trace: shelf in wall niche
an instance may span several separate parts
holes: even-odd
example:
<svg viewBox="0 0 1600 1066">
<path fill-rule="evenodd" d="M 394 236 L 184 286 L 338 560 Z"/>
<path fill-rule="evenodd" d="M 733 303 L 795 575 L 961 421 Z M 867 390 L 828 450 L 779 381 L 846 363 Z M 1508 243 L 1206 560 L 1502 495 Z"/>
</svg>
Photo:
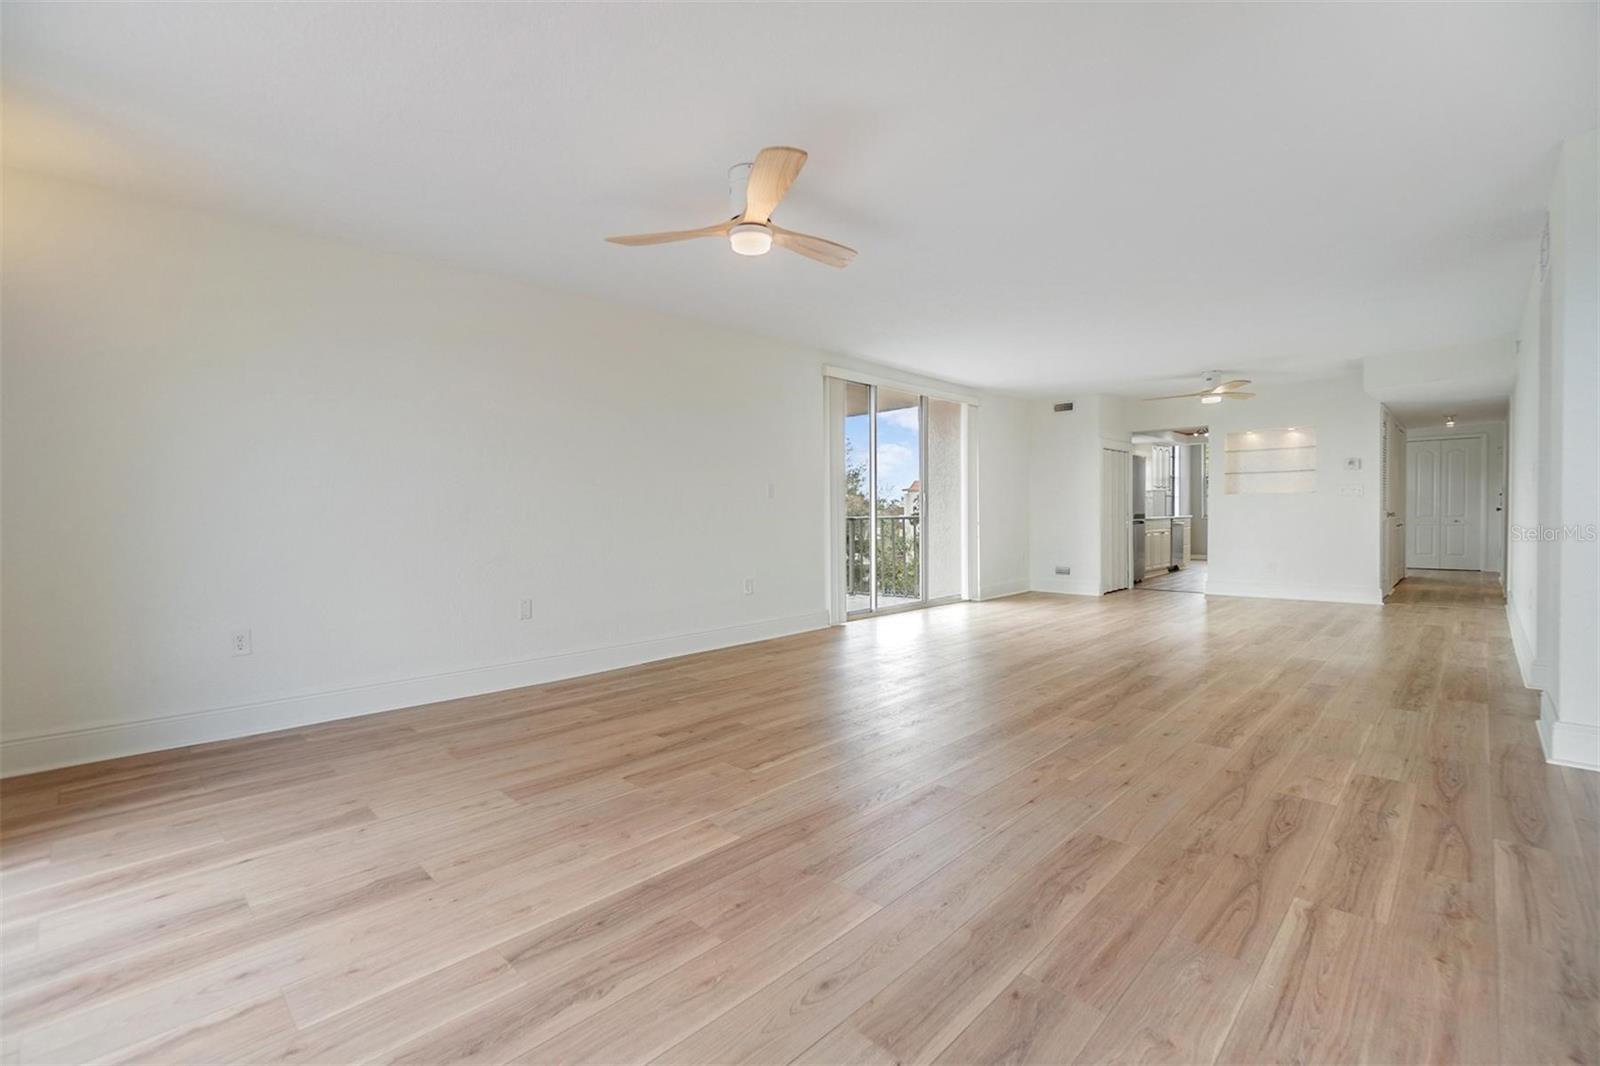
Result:
<svg viewBox="0 0 1600 1066">
<path fill-rule="evenodd" d="M 1267 429 L 1230 432 L 1226 435 L 1224 453 L 1224 494 L 1281 494 L 1314 492 L 1316 488 L 1317 454 L 1315 430 L 1296 427 L 1291 429 Z"/>
</svg>

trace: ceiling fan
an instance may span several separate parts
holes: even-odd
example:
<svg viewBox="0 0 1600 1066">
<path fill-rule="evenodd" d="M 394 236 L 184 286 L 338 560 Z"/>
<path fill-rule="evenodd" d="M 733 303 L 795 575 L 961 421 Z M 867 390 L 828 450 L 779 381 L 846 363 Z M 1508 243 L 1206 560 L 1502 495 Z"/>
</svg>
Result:
<svg viewBox="0 0 1600 1066">
<path fill-rule="evenodd" d="M 1147 401 L 1187 398 L 1198 398 L 1202 404 L 1219 404 L 1225 399 L 1249 399 L 1255 397 L 1253 393 L 1239 391 L 1252 382 L 1248 379 L 1237 379 L 1223 382 L 1221 371 L 1209 371 L 1202 377 L 1206 387 L 1196 392 L 1157 397 L 1143 398 Z"/>
<path fill-rule="evenodd" d="M 855 249 L 821 238 L 788 230 L 771 223 L 771 215 L 796 179 L 807 158 L 807 152 L 793 147 L 774 146 L 762 149 L 752 164 L 738 164 L 730 173 L 731 182 L 745 175 L 742 204 L 735 203 L 736 215 L 727 221 L 698 229 L 606 237 L 609 242 L 629 246 L 658 244 L 707 237 L 727 237 L 733 251 L 741 255 L 754 256 L 766 254 L 774 245 L 836 268 L 844 268 L 857 254 Z"/>
</svg>

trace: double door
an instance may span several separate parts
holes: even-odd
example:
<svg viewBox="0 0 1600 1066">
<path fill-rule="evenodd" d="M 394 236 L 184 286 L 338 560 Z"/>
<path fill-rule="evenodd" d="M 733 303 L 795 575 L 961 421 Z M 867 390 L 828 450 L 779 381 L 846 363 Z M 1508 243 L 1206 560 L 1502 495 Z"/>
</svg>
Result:
<svg viewBox="0 0 1600 1066">
<path fill-rule="evenodd" d="M 1482 436 L 1408 441 L 1406 445 L 1407 464 L 1405 486 L 1408 501 L 1406 519 L 1406 567 L 1421 569 L 1482 570 L 1483 560 L 1484 520 L 1484 440 Z"/>
</svg>

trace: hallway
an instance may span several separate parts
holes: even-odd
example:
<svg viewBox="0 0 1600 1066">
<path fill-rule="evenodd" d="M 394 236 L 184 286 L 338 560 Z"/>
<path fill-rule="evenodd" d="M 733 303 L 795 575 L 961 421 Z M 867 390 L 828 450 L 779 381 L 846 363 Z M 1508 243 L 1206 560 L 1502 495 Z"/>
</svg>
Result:
<svg viewBox="0 0 1600 1066">
<path fill-rule="evenodd" d="M 1417 606 L 1464 606 L 1504 608 L 1505 598 L 1499 575 L 1491 572 L 1420 569 L 1408 569 L 1404 578 L 1384 601 L 1386 606 L 1404 605 Z"/>
</svg>

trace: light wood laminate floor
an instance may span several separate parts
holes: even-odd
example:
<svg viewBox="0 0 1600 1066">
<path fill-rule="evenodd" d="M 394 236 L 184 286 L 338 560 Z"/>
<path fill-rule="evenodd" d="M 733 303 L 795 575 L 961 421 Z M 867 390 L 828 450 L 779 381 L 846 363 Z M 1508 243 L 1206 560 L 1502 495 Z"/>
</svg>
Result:
<svg viewBox="0 0 1600 1066">
<path fill-rule="evenodd" d="M 1599 776 L 1545 765 L 1535 732 L 1536 700 L 1519 682 L 1497 588 L 1475 576 L 1416 574 L 1382 608 L 1188 596 L 1024 597 L 940 608 L 573 681 L 7 781 L 3 790 L 4 1061 L 198 1062 L 1335 1062 L 1563 1062 L 1596 1060 Z"/>
<path fill-rule="evenodd" d="M 1207 562 L 1203 560 L 1196 560 L 1176 571 L 1172 571 L 1155 577 L 1147 577 L 1135 586 L 1135 590 L 1202 593 L 1206 591 Z"/>
</svg>

